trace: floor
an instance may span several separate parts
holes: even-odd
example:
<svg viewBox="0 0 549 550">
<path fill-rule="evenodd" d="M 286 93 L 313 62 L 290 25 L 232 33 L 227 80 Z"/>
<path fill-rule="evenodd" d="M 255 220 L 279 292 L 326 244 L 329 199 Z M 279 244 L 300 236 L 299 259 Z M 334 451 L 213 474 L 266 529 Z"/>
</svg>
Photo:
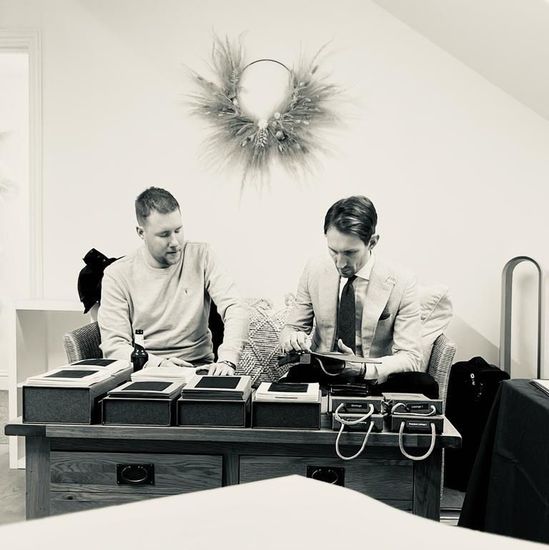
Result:
<svg viewBox="0 0 549 550">
<path fill-rule="evenodd" d="M 17 522 L 25 519 L 25 472 L 22 470 L 9 470 L 8 438 L 4 434 L 4 426 L 8 418 L 7 403 L 7 391 L 0 391 L 0 524 Z"/>
<path fill-rule="evenodd" d="M 445 486 L 441 502 L 441 522 L 451 525 L 457 525 L 457 523 L 465 495 L 465 493 L 452 489 L 446 488 Z"/>
<path fill-rule="evenodd" d="M 8 444 L 0 444 L 0 525 L 25 520 L 25 474 L 24 470 L 9 470 Z"/>
<path fill-rule="evenodd" d="M 4 435 L 4 426 L 7 420 L 7 392 L 0 390 L 0 508 L 0 525 L 25 520 L 25 472 L 21 470 L 9 470 L 9 463 L 7 439 Z M 441 505 L 441 522 L 456 526 L 465 493 L 445 488 Z"/>
</svg>

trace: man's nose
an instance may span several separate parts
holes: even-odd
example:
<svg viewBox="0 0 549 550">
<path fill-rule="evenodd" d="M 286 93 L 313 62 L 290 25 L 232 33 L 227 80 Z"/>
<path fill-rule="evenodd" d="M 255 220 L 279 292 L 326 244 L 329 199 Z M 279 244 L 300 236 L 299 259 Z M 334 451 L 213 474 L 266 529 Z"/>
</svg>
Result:
<svg viewBox="0 0 549 550">
<path fill-rule="evenodd" d="M 336 266 L 337 268 L 341 268 L 345 267 L 346 263 L 345 264 L 345 259 L 339 256 L 336 256 Z"/>
<path fill-rule="evenodd" d="M 178 243 L 175 233 L 173 234 L 172 234 L 169 242 L 169 246 L 172 247 L 177 247 Z"/>
</svg>

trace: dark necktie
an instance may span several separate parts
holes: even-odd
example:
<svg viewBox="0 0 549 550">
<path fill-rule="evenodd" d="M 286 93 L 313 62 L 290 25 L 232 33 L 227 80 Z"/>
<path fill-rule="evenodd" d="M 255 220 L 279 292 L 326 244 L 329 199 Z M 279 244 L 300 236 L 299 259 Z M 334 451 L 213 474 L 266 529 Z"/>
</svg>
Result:
<svg viewBox="0 0 549 550">
<path fill-rule="evenodd" d="M 355 296 L 353 283 L 357 276 L 351 276 L 347 281 L 342 291 L 339 304 L 338 317 L 338 339 L 341 339 L 346 346 L 352 348 L 353 352 L 356 350 L 355 338 L 356 334 L 355 319 Z"/>
</svg>

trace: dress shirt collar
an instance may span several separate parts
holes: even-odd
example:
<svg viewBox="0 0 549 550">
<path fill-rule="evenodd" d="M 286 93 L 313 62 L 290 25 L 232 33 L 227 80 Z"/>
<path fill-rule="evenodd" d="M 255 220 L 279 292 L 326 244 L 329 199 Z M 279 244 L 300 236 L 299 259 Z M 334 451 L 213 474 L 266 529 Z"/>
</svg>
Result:
<svg viewBox="0 0 549 550">
<path fill-rule="evenodd" d="M 375 263 L 375 257 L 373 251 L 372 251 L 368 260 L 364 266 L 356 273 L 356 277 L 369 281 L 373 267 Z"/>
</svg>

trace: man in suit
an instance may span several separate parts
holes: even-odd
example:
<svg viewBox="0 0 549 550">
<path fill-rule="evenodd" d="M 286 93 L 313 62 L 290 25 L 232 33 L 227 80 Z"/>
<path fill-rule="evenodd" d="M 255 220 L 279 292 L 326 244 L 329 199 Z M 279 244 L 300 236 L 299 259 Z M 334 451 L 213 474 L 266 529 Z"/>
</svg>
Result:
<svg viewBox="0 0 549 550">
<path fill-rule="evenodd" d="M 360 377 L 381 383 L 391 374 L 419 370 L 421 360 L 420 309 L 414 276 L 406 271 L 389 266 L 377 258 L 373 251 L 380 237 L 376 234 L 377 214 L 373 203 L 363 196 L 353 196 L 340 200 L 331 206 L 325 217 L 324 230 L 330 257 L 315 258 L 308 263 L 299 282 L 295 307 L 291 311 L 280 338 L 283 352 L 316 350 L 320 352 L 338 351 L 376 359 L 377 363 L 348 364 Z"/>
</svg>

